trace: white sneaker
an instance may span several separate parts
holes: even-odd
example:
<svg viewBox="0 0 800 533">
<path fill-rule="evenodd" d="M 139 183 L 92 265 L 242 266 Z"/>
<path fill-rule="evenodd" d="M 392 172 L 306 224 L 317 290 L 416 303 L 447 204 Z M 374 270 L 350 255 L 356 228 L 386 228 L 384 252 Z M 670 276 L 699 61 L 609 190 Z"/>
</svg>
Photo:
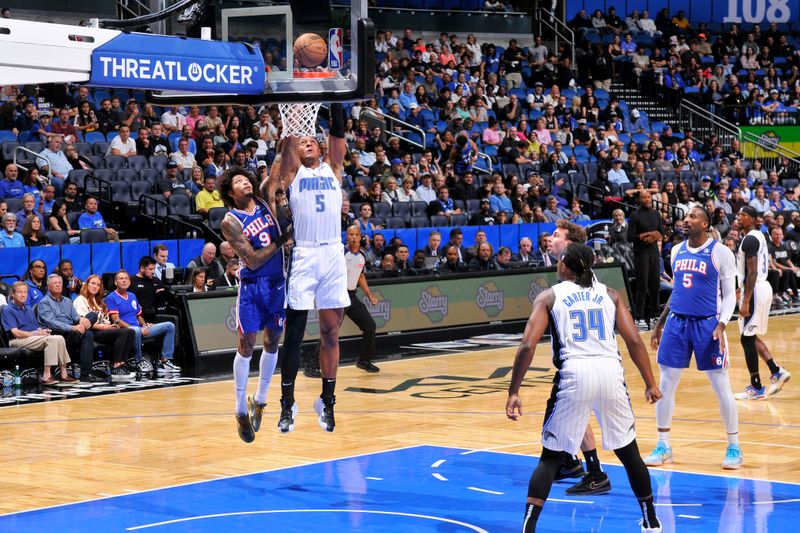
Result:
<svg viewBox="0 0 800 533">
<path fill-rule="evenodd" d="M 171 361 L 173 360 L 164 360 L 161 362 L 166 372 L 171 373 L 179 373 L 181 372 L 181 368 L 176 365 Z"/>
<path fill-rule="evenodd" d="M 766 391 L 766 396 L 768 397 L 773 395 L 781 391 L 785 383 L 787 383 L 791 377 L 790 373 L 782 367 L 780 367 L 777 373 L 771 375 L 771 382 Z"/>
<path fill-rule="evenodd" d="M 641 532 L 644 533 L 662 533 L 662 528 L 660 524 L 656 526 L 648 527 L 647 527 L 643 524 L 644 520 L 640 518 L 639 523 L 639 524 L 641 528 Z"/>
</svg>

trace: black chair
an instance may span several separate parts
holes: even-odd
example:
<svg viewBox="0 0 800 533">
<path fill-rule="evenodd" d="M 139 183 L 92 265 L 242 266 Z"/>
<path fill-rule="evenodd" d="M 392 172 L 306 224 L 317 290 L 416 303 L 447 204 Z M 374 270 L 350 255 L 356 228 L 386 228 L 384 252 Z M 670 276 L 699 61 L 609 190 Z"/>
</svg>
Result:
<svg viewBox="0 0 800 533">
<path fill-rule="evenodd" d="M 87 156 L 87 157 L 91 162 L 94 166 L 95 169 L 101 169 L 105 168 L 105 162 L 103 157 L 99 155 L 90 155 L 92 156 Z"/>
<path fill-rule="evenodd" d="M 415 202 L 411 202 L 411 214 L 412 218 L 417 217 L 425 216 L 427 218 L 428 203 L 423 201 L 417 201 Z"/>
<path fill-rule="evenodd" d="M 70 239 L 68 234 L 66 231 L 54 230 L 45 231 L 45 235 L 52 245 L 61 245 L 70 244 Z"/>
<path fill-rule="evenodd" d="M 109 148 L 110 144 L 109 142 L 95 142 L 92 146 L 94 155 L 98 156 L 103 157 L 105 156 Z"/>
<path fill-rule="evenodd" d="M 98 178 L 107 181 L 114 181 L 116 174 L 114 170 L 110 169 L 96 169 L 91 173 Z"/>
<path fill-rule="evenodd" d="M 202 216 L 197 214 L 193 213 L 192 208 L 193 207 L 191 199 L 185 194 L 181 192 L 177 192 L 170 195 L 167 201 L 170 210 L 170 214 L 181 218 L 192 219 L 198 222 L 202 220 Z"/>
<path fill-rule="evenodd" d="M 406 227 L 406 223 L 404 218 L 395 216 L 393 217 L 388 217 L 385 224 L 386 228 L 391 229 L 400 229 Z"/>
<path fill-rule="evenodd" d="M 430 226 L 430 222 L 427 216 L 412 216 L 410 223 L 410 227 L 415 228 L 422 228 Z"/>
<path fill-rule="evenodd" d="M 403 219 L 406 223 L 410 222 L 411 214 L 411 202 L 396 202 L 392 204 L 392 213 L 394 217 L 399 217 Z"/>
<path fill-rule="evenodd" d="M 127 181 L 112 181 L 110 189 L 111 197 L 111 201 L 121 203 L 128 203 L 132 202 L 131 187 Z"/>
<path fill-rule="evenodd" d="M 14 157 L 14 152 L 15 148 L 21 145 L 19 142 L 13 141 L 6 141 L 2 143 L 2 159 L 6 161 L 12 161 Z"/>
<path fill-rule="evenodd" d="M 138 202 L 141 196 L 152 192 L 152 183 L 148 181 L 142 180 L 138 180 L 130 183 L 130 191 L 131 201 Z"/>
<path fill-rule="evenodd" d="M 140 170 L 143 168 L 149 168 L 149 163 L 146 157 L 138 155 L 136 156 L 132 156 L 127 158 L 127 168 L 132 169 Z"/>
<path fill-rule="evenodd" d="M 78 212 L 74 211 L 75 212 L 69 212 L 67 213 L 67 217 L 69 224 L 72 229 L 79 229 L 78 226 L 78 220 L 82 214 L 82 212 Z"/>
<path fill-rule="evenodd" d="M 386 218 L 392 215 L 392 207 L 390 203 L 384 202 L 373 202 L 373 216 L 377 218 Z"/>
<path fill-rule="evenodd" d="M 140 179 L 139 170 L 131 168 L 122 168 L 115 171 L 114 181 L 121 181 L 129 183 Z"/>
<path fill-rule="evenodd" d="M 121 156 L 109 155 L 105 157 L 105 162 L 106 168 L 115 170 L 127 167 L 127 162 L 125 157 Z"/>
<path fill-rule="evenodd" d="M 144 168 L 139 171 L 139 179 L 146 180 L 153 184 L 162 178 L 162 174 L 163 170 L 152 168 Z"/>
<path fill-rule="evenodd" d="M 433 215 L 430 219 L 430 225 L 435 227 L 442 226 L 447 226 L 451 225 L 450 218 L 442 215 Z"/>
<path fill-rule="evenodd" d="M 164 170 L 169 160 L 167 156 L 150 156 L 149 161 L 149 165 L 151 169 L 155 169 L 159 171 L 159 172 Z"/>
<path fill-rule="evenodd" d="M 450 225 L 455 226 L 462 226 L 467 225 L 468 220 L 468 216 L 465 214 L 455 214 L 450 216 Z"/>
<path fill-rule="evenodd" d="M 91 228 L 82 230 L 80 238 L 82 243 L 104 243 L 108 241 L 108 236 L 104 228 Z"/>
<path fill-rule="evenodd" d="M 215 230 L 220 230 L 221 226 L 221 222 L 225 215 L 228 211 L 228 209 L 224 207 L 218 207 L 216 208 L 211 208 L 208 213 L 208 223 L 209 227 Z"/>
<path fill-rule="evenodd" d="M 44 150 L 45 146 L 44 142 L 34 141 L 30 141 L 24 143 L 25 148 L 34 152 L 38 153 Z"/>
<path fill-rule="evenodd" d="M 76 142 L 72 144 L 75 148 L 78 155 L 87 157 L 92 155 L 92 144 L 85 142 Z"/>
<path fill-rule="evenodd" d="M 480 200 L 478 199 L 470 199 L 466 201 L 467 208 L 467 212 L 472 213 L 477 213 L 480 209 Z"/>
</svg>

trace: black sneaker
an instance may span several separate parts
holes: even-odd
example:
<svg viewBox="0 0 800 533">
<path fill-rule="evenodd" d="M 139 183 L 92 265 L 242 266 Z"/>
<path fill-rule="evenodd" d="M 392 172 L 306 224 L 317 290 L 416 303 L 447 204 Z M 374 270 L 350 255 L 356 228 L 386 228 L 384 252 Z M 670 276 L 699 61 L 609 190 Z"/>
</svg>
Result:
<svg viewBox="0 0 800 533">
<path fill-rule="evenodd" d="M 278 427 L 281 433 L 287 433 L 293 431 L 294 427 L 295 418 L 297 414 L 298 410 L 296 402 L 292 399 L 291 401 L 285 401 L 282 397 L 281 402 L 281 412 L 278 424 Z"/>
<path fill-rule="evenodd" d="M 577 457 L 573 456 L 561 466 L 554 479 L 556 481 L 571 478 L 580 478 L 584 475 L 584 471 L 582 463 Z"/>
<path fill-rule="evenodd" d="M 322 377 L 320 368 L 316 368 L 307 366 L 303 369 L 303 372 L 304 376 L 311 378 L 321 379 L 321 376 Z"/>
<path fill-rule="evenodd" d="M 263 412 L 267 404 L 260 404 L 255 401 L 252 395 L 247 395 L 247 401 L 248 411 L 252 427 L 254 432 L 258 432 L 260 428 L 262 417 Z"/>
<path fill-rule="evenodd" d="M 360 369 L 364 370 L 369 373 L 376 373 L 380 371 L 379 367 L 372 363 L 372 361 L 359 359 L 356 363 L 356 367 Z"/>
<path fill-rule="evenodd" d="M 323 400 L 321 397 L 315 400 L 314 405 L 315 412 L 318 414 L 318 421 L 321 428 L 328 432 L 333 432 L 335 428 L 334 410 L 333 407 L 335 403 L 335 397 L 328 401 Z"/>
<path fill-rule="evenodd" d="M 604 494 L 610 492 L 611 488 L 610 480 L 605 472 L 598 473 L 600 474 L 587 473 L 583 476 L 582 480 L 565 491 L 567 494 L 582 495 L 591 495 Z"/>
<path fill-rule="evenodd" d="M 112 369 L 111 376 L 113 382 L 129 381 L 134 380 L 136 376 L 136 372 L 131 372 L 127 369 L 127 365 L 122 365 Z"/>
<path fill-rule="evenodd" d="M 254 441 L 255 437 L 255 433 L 251 424 L 250 419 L 248 415 L 237 415 L 235 416 L 237 423 L 237 429 L 239 437 L 246 443 L 250 443 Z"/>
</svg>

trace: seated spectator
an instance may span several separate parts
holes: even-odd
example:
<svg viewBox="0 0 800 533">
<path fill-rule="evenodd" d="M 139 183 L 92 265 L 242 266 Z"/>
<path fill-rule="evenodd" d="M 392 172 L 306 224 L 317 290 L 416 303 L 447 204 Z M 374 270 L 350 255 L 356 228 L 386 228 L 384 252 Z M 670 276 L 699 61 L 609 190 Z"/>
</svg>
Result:
<svg viewBox="0 0 800 533">
<path fill-rule="evenodd" d="M 178 142 L 178 150 L 170 155 L 170 161 L 176 163 L 179 170 L 186 168 L 192 168 L 198 165 L 194 155 L 189 149 L 189 143 L 188 139 L 180 139 Z M 214 152 L 216 156 L 216 150 Z M 224 155 L 224 150 L 222 152 Z"/>
<path fill-rule="evenodd" d="M 169 141 L 163 132 L 163 128 L 160 122 L 152 124 L 150 129 L 148 146 L 142 155 L 149 157 L 154 155 L 159 156 L 169 156 L 170 150 Z"/>
<path fill-rule="evenodd" d="M 558 201 L 556 197 L 552 195 L 549 195 L 546 200 L 546 209 L 542 210 L 548 222 L 555 222 L 560 219 L 565 218 L 569 218 L 569 214 L 563 210 L 558 206 Z"/>
<path fill-rule="evenodd" d="M 119 235 L 115 229 L 107 227 L 102 215 L 98 210 L 98 204 L 97 199 L 90 197 L 86 199 L 84 213 L 78 218 L 78 227 L 82 230 L 86 229 L 99 228 L 105 229 L 109 240 L 117 242 L 119 241 Z"/>
<path fill-rule="evenodd" d="M 542 264 L 547 267 L 556 265 L 558 259 L 549 252 L 551 236 L 549 232 L 542 232 L 539 236 L 539 248 L 533 255 L 533 260 Z"/>
<path fill-rule="evenodd" d="M 749 205 L 755 208 L 757 212 L 762 213 L 770 211 L 770 205 L 769 201 L 765 198 L 765 192 L 763 187 L 760 186 L 755 189 L 754 196 L 747 205 Z"/>
<path fill-rule="evenodd" d="M 400 244 L 396 247 L 395 256 L 395 268 L 397 271 L 399 276 L 413 276 L 417 274 L 409 259 L 409 248 L 404 244 Z"/>
<path fill-rule="evenodd" d="M 95 165 L 88 157 L 78 154 L 74 144 L 68 144 L 65 149 L 65 154 L 67 159 L 70 164 L 72 169 L 79 170 L 90 170 L 95 169 Z"/>
<path fill-rule="evenodd" d="M 217 247 L 214 244 L 209 242 L 204 245 L 200 256 L 193 258 L 187 265 L 187 270 L 197 268 L 203 269 L 206 273 L 207 280 L 212 283 L 217 278 L 224 274 L 225 268 L 216 258 Z"/>
<path fill-rule="evenodd" d="M 589 216 L 582 212 L 581 204 L 579 199 L 573 198 L 570 211 L 567 217 L 571 220 L 577 222 L 582 221 L 586 221 L 591 220 Z"/>
<path fill-rule="evenodd" d="M 61 108 L 59 112 L 58 120 L 51 123 L 50 127 L 50 131 L 55 134 L 62 135 L 66 144 L 70 144 L 81 140 L 81 137 L 70 119 L 68 108 Z"/>
<path fill-rule="evenodd" d="M 17 216 L 12 213 L 6 213 L 2 220 L 3 230 L 0 234 L 0 244 L 5 248 L 25 247 L 25 241 L 23 236 L 15 230 L 17 223 Z"/>
<path fill-rule="evenodd" d="M 119 127 L 119 135 L 113 138 L 107 151 L 106 156 L 121 156 L 126 158 L 137 155 L 136 147 L 136 143 L 130 136 L 130 127 L 124 124 Z"/>
<path fill-rule="evenodd" d="M 47 291 L 46 278 L 47 269 L 44 261 L 38 259 L 30 262 L 22 280 L 28 287 L 28 304 L 32 307 L 36 305 L 43 298 Z"/>
<path fill-rule="evenodd" d="M 53 273 L 60 275 L 62 278 L 62 294 L 67 297 L 73 300 L 77 297 L 81 290 L 84 282 L 74 274 L 73 262 L 69 259 L 61 259 Z"/>
<path fill-rule="evenodd" d="M 76 243 L 80 241 L 80 230 L 71 228 L 67 216 L 67 205 L 62 202 L 55 202 L 53 208 L 53 210 L 48 218 L 49 230 L 60 231 L 66 231 L 70 238 L 70 243 Z"/>
<path fill-rule="evenodd" d="M 614 159 L 612 163 L 612 168 L 608 172 L 608 180 L 610 183 L 619 185 L 623 184 L 630 183 L 625 171 L 622 167 L 623 163 L 622 159 Z"/>
<path fill-rule="evenodd" d="M 44 226 L 44 218 L 42 214 L 35 211 L 36 203 L 36 199 L 34 195 L 27 192 L 22 198 L 22 205 L 20 210 L 16 212 L 17 220 L 17 231 L 21 231 L 29 217 L 33 217 L 38 218 L 42 226 Z"/>
<path fill-rule="evenodd" d="M 494 257 L 494 251 L 492 245 L 488 242 L 483 242 L 477 246 L 477 256 L 471 260 L 468 266 L 468 271 L 491 271 L 498 270 L 499 268 Z"/>
<path fill-rule="evenodd" d="M 203 189 L 195 196 L 195 204 L 197 213 L 207 218 L 209 210 L 213 208 L 224 207 L 224 204 L 221 199 L 218 190 L 216 190 L 216 179 L 212 176 L 205 176 L 203 180 Z"/>
<path fill-rule="evenodd" d="M 13 163 L 9 163 L 5 168 L 4 173 L 5 177 L 0 183 L 0 198 L 8 199 L 9 198 L 22 198 L 26 191 L 25 192 L 24 184 L 18 179 L 19 171 L 18 167 Z"/>
<path fill-rule="evenodd" d="M 403 179 L 401 183 L 402 187 L 397 190 L 399 202 L 410 202 L 421 201 L 417 193 L 414 189 L 414 179 L 408 176 Z"/>
<path fill-rule="evenodd" d="M 60 381 L 67 383 L 73 383 L 78 381 L 68 375 L 66 366 L 71 360 L 68 353 L 64 337 L 57 335 L 52 335 L 50 331 L 39 326 L 32 308 L 28 301 L 28 286 L 23 282 L 19 281 L 12 284 L 11 300 L 2 313 L 2 326 L 9 339 L 9 346 L 13 348 L 44 351 L 44 366 L 41 379 L 43 385 L 54 385 L 59 381 L 54 378 L 51 372 L 51 367 L 58 366 L 60 371 Z"/>
<path fill-rule="evenodd" d="M 478 225 L 494 225 L 496 221 L 494 217 L 491 213 L 491 203 L 489 199 L 483 199 L 480 203 L 479 211 L 472 215 L 469 221 L 469 225 L 473 226 Z"/>
<path fill-rule="evenodd" d="M 175 325 L 171 322 L 165 322 L 153 324 L 146 322 L 142 316 L 142 310 L 134 294 L 127 291 L 130 285 L 130 277 L 126 271 L 122 270 L 115 276 L 116 290 L 105 297 L 111 322 L 121 328 L 129 328 L 134 330 L 135 337 L 134 344 L 134 356 L 137 362 L 142 359 L 142 339 L 164 337 L 159 361 L 156 365 L 157 374 L 162 375 L 180 372 L 180 368 L 172 363 L 175 337 Z"/>
<path fill-rule="evenodd" d="M 43 214 L 42 198 L 44 186 L 44 181 L 40 174 L 39 169 L 33 166 L 22 179 L 22 183 L 26 194 L 33 194 L 35 201 L 33 210 Z"/>
<path fill-rule="evenodd" d="M 396 267 L 395 262 L 394 256 L 390 253 L 385 253 L 379 263 L 377 270 L 383 273 L 382 277 L 397 277 L 399 274 Z"/>
<path fill-rule="evenodd" d="M 203 292 L 207 292 L 206 279 L 206 273 L 204 269 L 198 268 L 194 268 L 191 272 L 190 277 L 190 281 L 193 289 L 192 290 L 193 293 Z"/>
<path fill-rule="evenodd" d="M 613 222 L 609 231 L 609 244 L 619 243 L 628 243 L 627 234 L 628 228 L 627 223 L 625 220 L 625 215 L 622 209 L 615 209 L 612 213 L 612 218 Z"/>
<path fill-rule="evenodd" d="M 77 184 L 73 182 L 68 182 L 65 186 L 62 202 L 66 205 L 66 213 L 77 212 L 82 212 L 84 208 L 83 200 L 79 197 Z"/>
<path fill-rule="evenodd" d="M 366 264 L 367 271 L 378 268 L 384 255 L 386 252 L 386 244 L 384 235 L 380 233 L 374 233 L 372 239 L 365 254 Z"/>
<path fill-rule="evenodd" d="M 65 182 L 72 167 L 66 156 L 62 150 L 63 140 L 63 136 L 56 135 L 49 138 L 47 142 L 47 147 L 38 154 L 42 157 L 36 159 L 36 164 L 39 168 L 48 167 L 50 183 L 56 187 L 56 194 L 59 195 L 64 191 Z"/>
<path fill-rule="evenodd" d="M 449 238 L 450 240 L 444 245 L 445 251 L 448 247 L 453 246 L 457 249 L 459 261 L 466 263 L 468 256 L 467 249 L 463 245 L 463 233 L 461 229 L 456 227 L 450 231 Z"/>
<path fill-rule="evenodd" d="M 798 292 L 797 274 L 800 270 L 790 259 L 791 255 L 789 250 L 784 242 L 783 230 L 780 226 L 776 225 L 770 230 L 770 239 L 768 242 L 768 246 L 770 257 L 771 269 L 778 271 L 779 277 L 777 295 L 785 300 L 790 302 L 795 305 L 800 304 L 800 295 Z"/>
<path fill-rule="evenodd" d="M 30 216 L 26 221 L 21 233 L 25 241 L 25 246 L 29 247 L 42 246 L 47 246 L 51 244 L 43 230 L 41 219 L 37 216 Z"/>
<path fill-rule="evenodd" d="M 499 180 L 494 184 L 493 193 L 489 199 L 490 203 L 490 209 L 492 213 L 496 213 L 500 211 L 510 212 L 514 210 L 510 199 L 507 195 L 505 186 L 501 180 Z"/>
<path fill-rule="evenodd" d="M 78 314 L 71 300 L 63 295 L 63 280 L 59 274 L 52 274 L 47 277 L 47 293 L 36 306 L 36 314 L 40 325 L 54 334 L 64 337 L 68 351 L 73 359 L 77 354 L 81 368 L 81 375 L 88 375 L 92 373 L 92 366 L 94 354 L 94 339 L 92 331 L 92 320 Z"/>
<path fill-rule="evenodd" d="M 467 271 L 467 267 L 463 260 L 460 259 L 459 247 L 452 244 L 445 245 L 444 259 L 436 266 L 436 270 L 441 274 L 453 274 Z"/>
<path fill-rule="evenodd" d="M 527 237 L 522 237 L 519 242 L 519 251 L 511 257 L 511 261 L 516 262 L 523 262 L 527 263 L 533 260 L 532 249 L 532 243 L 531 239 Z"/>
<path fill-rule="evenodd" d="M 448 217 L 448 220 L 452 214 L 461 214 L 461 209 L 456 207 L 452 198 L 450 198 L 449 189 L 443 185 L 437 189 L 437 199 L 431 202 L 428 207 L 428 213 L 430 217 L 435 215 Z"/>
<path fill-rule="evenodd" d="M 152 257 L 143 256 L 139 262 L 139 268 L 137 274 L 132 277 L 128 291 L 135 295 L 142 312 L 142 318 L 147 322 L 155 322 L 159 303 L 159 297 L 165 290 L 164 284 L 159 279 L 155 278 L 155 272 L 156 262 Z"/>
<path fill-rule="evenodd" d="M 399 191 L 397 185 L 397 181 L 394 177 L 390 177 L 385 180 L 385 189 L 382 193 L 381 200 L 383 202 L 389 203 L 390 205 L 401 201 Z"/>
<path fill-rule="evenodd" d="M 218 278 L 214 282 L 215 287 L 235 287 L 239 285 L 239 278 L 238 274 L 240 266 L 238 258 L 232 258 L 227 260 L 226 268 L 224 275 Z"/>
<path fill-rule="evenodd" d="M 417 187 L 416 192 L 419 201 L 423 201 L 429 204 L 436 199 L 436 193 L 432 187 L 432 183 L 433 179 L 431 174 L 422 174 L 420 178 L 420 185 Z"/>
<path fill-rule="evenodd" d="M 165 178 L 157 181 L 156 184 L 156 191 L 168 199 L 173 193 L 184 193 L 191 199 L 192 193 L 183 180 L 178 177 L 178 164 L 174 161 L 170 160 L 166 166 L 166 173 Z M 213 179 L 217 179 L 213 176 L 209 176 Z"/>
<path fill-rule="evenodd" d="M 425 254 L 426 258 L 441 258 L 443 250 L 440 248 L 441 240 L 441 232 L 434 230 L 429 234 L 427 243 L 422 249 Z"/>
</svg>

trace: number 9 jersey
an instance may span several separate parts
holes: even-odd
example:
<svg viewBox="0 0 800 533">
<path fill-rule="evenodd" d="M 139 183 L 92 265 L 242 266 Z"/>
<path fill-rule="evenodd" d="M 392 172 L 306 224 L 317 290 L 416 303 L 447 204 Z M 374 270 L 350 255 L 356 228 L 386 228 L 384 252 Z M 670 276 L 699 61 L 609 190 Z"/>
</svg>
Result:
<svg viewBox="0 0 800 533">
<path fill-rule="evenodd" d="M 235 208 L 230 210 L 226 216 L 233 216 L 241 225 L 243 234 L 254 250 L 266 247 L 279 237 L 281 232 L 276 219 L 271 212 L 267 204 L 261 198 L 255 198 L 256 208 L 251 212 L 241 211 Z M 239 274 L 240 280 L 253 281 L 259 278 L 264 278 L 275 280 L 284 278 L 284 265 L 283 250 L 282 248 L 256 270 L 248 269 L 241 260 Z"/>
</svg>

